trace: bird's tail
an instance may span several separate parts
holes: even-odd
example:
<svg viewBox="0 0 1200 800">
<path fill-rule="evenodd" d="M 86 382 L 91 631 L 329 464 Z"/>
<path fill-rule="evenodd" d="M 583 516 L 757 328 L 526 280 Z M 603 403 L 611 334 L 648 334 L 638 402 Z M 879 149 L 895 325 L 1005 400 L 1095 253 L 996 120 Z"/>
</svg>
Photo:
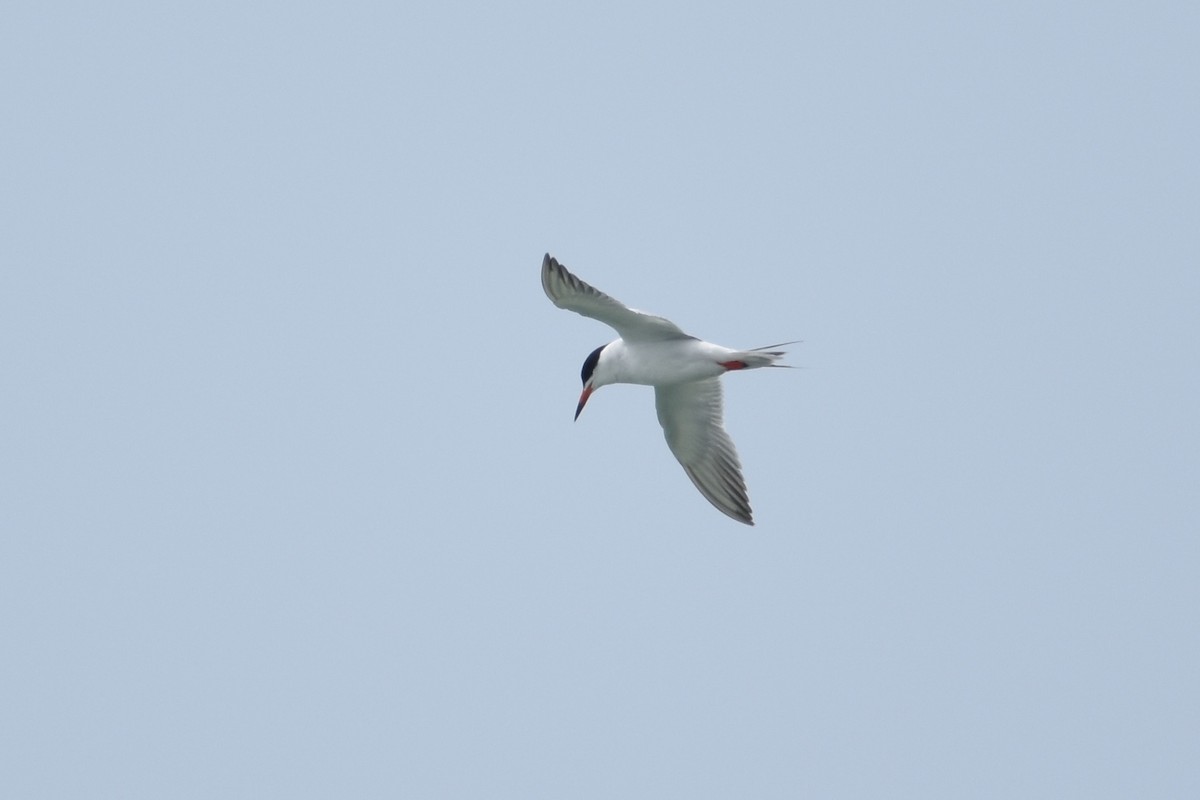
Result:
<svg viewBox="0 0 1200 800">
<path fill-rule="evenodd" d="M 786 354 L 786 351 L 773 349 L 799 343 L 798 341 L 792 341 L 756 348 L 750 350 L 737 352 L 733 356 L 736 362 L 743 364 L 746 369 L 765 367 L 785 368 L 789 365 L 775 363 Z"/>
</svg>

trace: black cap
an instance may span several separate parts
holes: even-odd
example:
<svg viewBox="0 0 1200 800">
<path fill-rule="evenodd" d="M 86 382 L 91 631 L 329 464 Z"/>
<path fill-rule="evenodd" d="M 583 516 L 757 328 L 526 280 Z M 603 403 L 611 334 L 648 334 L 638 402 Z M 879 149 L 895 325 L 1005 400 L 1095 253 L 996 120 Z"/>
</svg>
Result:
<svg viewBox="0 0 1200 800">
<path fill-rule="evenodd" d="M 592 376 L 598 363 L 601 351 L 608 345 L 602 345 L 590 353 L 585 360 L 582 367 L 581 374 L 582 383 L 586 385 L 588 381 Z"/>
</svg>

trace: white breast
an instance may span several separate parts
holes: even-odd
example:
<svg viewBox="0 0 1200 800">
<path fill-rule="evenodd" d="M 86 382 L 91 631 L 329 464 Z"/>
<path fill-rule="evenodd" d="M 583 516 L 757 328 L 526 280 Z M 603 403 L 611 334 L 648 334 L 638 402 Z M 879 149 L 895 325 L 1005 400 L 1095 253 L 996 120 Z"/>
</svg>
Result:
<svg viewBox="0 0 1200 800">
<path fill-rule="evenodd" d="M 613 382 L 660 386 L 701 380 L 722 375 L 726 370 L 719 362 L 727 359 L 733 350 L 691 338 L 654 342 L 639 342 L 633 343 L 617 340 L 604 350 L 611 360 L 614 378 Z"/>
</svg>

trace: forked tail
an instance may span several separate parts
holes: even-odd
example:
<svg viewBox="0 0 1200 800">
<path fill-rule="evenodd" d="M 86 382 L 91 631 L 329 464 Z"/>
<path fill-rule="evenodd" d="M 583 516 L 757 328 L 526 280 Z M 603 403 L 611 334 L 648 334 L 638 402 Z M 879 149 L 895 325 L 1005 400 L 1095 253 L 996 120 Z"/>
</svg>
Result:
<svg viewBox="0 0 1200 800">
<path fill-rule="evenodd" d="M 749 369 L 765 367 L 790 368 L 789 365 L 774 363 L 786 354 L 786 351 L 772 349 L 798 343 L 798 341 L 791 341 L 733 353 L 730 361 L 722 363 L 728 369 Z"/>
</svg>

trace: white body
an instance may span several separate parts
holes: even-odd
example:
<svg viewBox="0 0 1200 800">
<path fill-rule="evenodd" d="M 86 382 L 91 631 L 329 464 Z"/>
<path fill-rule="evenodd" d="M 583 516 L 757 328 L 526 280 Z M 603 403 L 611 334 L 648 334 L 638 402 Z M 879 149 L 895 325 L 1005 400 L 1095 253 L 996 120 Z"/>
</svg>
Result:
<svg viewBox="0 0 1200 800">
<path fill-rule="evenodd" d="M 596 370 L 596 385 L 623 383 L 658 386 L 692 382 L 720 376 L 729 370 L 720 364 L 736 359 L 736 350 L 690 338 L 643 342 L 627 342 L 623 339 L 614 340 L 602 350 Z"/>
</svg>

